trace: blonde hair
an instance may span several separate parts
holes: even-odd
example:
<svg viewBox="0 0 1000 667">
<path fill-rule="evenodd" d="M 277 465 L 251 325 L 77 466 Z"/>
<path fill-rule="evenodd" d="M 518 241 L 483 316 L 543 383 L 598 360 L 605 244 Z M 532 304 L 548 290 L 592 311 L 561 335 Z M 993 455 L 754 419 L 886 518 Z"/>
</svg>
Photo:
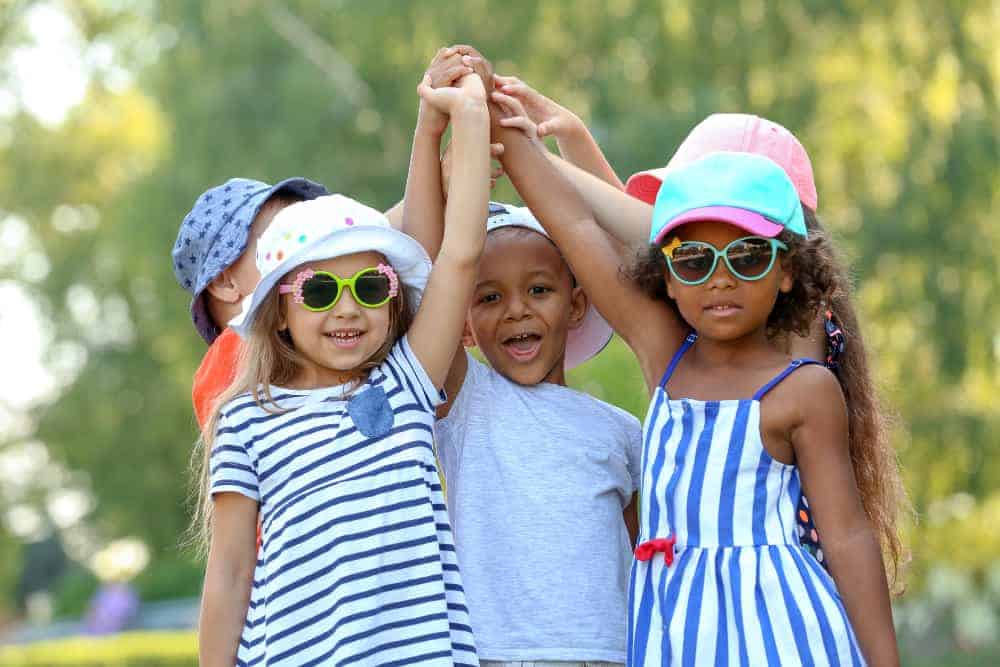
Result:
<svg viewBox="0 0 1000 667">
<path fill-rule="evenodd" d="M 286 411 L 271 396 L 271 385 L 285 386 L 293 382 L 305 365 L 287 329 L 280 329 L 285 305 L 276 284 L 264 299 L 256 312 L 249 336 L 241 347 L 235 379 L 216 399 L 192 454 L 192 491 L 195 507 L 185 544 L 194 545 L 199 553 L 206 554 L 210 543 L 213 503 L 210 491 L 210 458 L 218 426 L 225 406 L 238 396 L 249 394 L 260 408 L 271 414 L 279 414 Z M 398 296 L 389 301 L 390 317 L 388 334 L 382 345 L 352 373 L 350 392 L 360 387 L 371 371 L 385 360 L 395 343 L 410 327 L 413 317 L 408 294 L 411 288 L 403 285 Z"/>
</svg>

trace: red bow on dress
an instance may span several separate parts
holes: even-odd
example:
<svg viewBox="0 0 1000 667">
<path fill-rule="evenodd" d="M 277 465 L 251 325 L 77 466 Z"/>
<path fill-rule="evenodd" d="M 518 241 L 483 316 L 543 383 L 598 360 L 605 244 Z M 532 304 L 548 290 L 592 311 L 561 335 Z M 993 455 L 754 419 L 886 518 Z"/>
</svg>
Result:
<svg viewBox="0 0 1000 667">
<path fill-rule="evenodd" d="M 668 538 L 658 538 L 650 540 L 638 545 L 634 551 L 636 559 L 642 561 L 649 561 L 656 552 L 663 552 L 664 556 L 664 560 L 667 566 L 672 565 L 674 557 L 674 547 L 676 543 L 676 537 L 672 536 Z"/>
</svg>

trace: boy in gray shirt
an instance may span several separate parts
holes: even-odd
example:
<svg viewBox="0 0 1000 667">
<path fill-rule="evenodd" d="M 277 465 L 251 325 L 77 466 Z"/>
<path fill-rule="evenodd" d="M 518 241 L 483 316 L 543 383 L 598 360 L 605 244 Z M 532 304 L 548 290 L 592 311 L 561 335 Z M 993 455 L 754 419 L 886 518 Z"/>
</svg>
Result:
<svg viewBox="0 0 1000 667">
<path fill-rule="evenodd" d="M 487 238 L 463 344 L 479 347 L 489 366 L 459 349 L 445 385 L 448 401 L 438 411 L 436 448 L 447 483 L 447 499 L 478 653 L 484 665 L 527 661 L 569 664 L 625 663 L 626 590 L 635 522 L 635 493 L 639 484 L 641 429 L 638 419 L 622 410 L 565 386 L 565 371 L 598 353 L 611 338 L 611 329 L 591 306 L 557 249 L 527 209 L 491 203 Z M 435 257 L 441 242 L 444 209 L 438 157 L 443 124 L 423 105 L 419 112 L 405 202 L 403 227 Z"/>
</svg>

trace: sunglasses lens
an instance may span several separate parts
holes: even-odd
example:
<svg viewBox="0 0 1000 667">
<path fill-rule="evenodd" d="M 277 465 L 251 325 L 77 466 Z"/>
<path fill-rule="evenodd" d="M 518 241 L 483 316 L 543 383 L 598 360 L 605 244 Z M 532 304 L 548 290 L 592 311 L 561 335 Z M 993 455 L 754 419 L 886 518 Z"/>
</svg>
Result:
<svg viewBox="0 0 1000 667">
<path fill-rule="evenodd" d="M 726 257 L 732 269 L 740 278 L 753 279 L 763 276 L 771 266 L 774 251 L 771 243 L 764 239 L 745 239 L 730 246 L 726 252 Z"/>
<path fill-rule="evenodd" d="M 713 267 L 714 259 L 714 254 L 711 248 L 696 244 L 678 246 L 673 252 L 671 263 L 674 271 L 682 281 L 696 282 L 702 280 L 709 274 Z"/>
<path fill-rule="evenodd" d="M 390 283 L 389 278 L 385 275 L 374 271 L 357 277 L 354 286 L 354 293 L 361 305 L 374 306 L 380 305 L 388 299 L 390 290 Z"/>
<path fill-rule="evenodd" d="M 337 299 L 339 292 L 338 284 L 336 280 L 329 276 L 320 274 L 306 280 L 302 285 L 302 295 L 304 304 L 309 308 L 316 309 L 325 309 L 331 307 Z"/>
</svg>

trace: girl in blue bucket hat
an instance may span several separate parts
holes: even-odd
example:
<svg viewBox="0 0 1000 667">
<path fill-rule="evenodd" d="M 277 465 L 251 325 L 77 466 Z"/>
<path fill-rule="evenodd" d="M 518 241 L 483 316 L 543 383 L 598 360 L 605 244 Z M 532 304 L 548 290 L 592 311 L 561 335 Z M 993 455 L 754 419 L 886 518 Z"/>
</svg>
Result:
<svg viewBox="0 0 1000 667">
<path fill-rule="evenodd" d="M 444 241 L 434 267 L 419 243 L 390 226 L 383 214 L 339 194 L 293 204 L 279 211 L 256 245 L 256 263 L 262 277 L 230 326 L 246 341 L 237 378 L 217 403 L 205 431 L 200 514 L 209 547 L 199 632 L 201 665 L 411 664 L 474 665 L 479 664 L 432 445 L 435 408 L 443 401 L 441 389 L 460 337 L 484 242 L 489 178 L 489 121 L 483 84 L 470 75 L 458 87 L 420 92 L 437 110 L 451 116 L 455 156 L 464 167 L 451 179 Z M 260 553 L 253 550 L 258 510 L 262 528 Z"/>
<path fill-rule="evenodd" d="M 774 332 L 806 331 L 822 301 L 844 286 L 834 283 L 838 268 L 828 239 L 807 234 L 799 197 L 785 172 L 768 158 L 747 153 L 713 153 L 666 175 L 655 203 L 648 248 L 622 276 L 618 249 L 596 222 L 591 206 L 553 163 L 522 118 L 513 129 L 500 128 L 497 138 L 505 144 L 504 167 L 516 188 L 563 251 L 573 271 L 602 314 L 636 353 L 652 398 L 644 425 L 639 539 L 631 574 L 627 643 L 629 665 L 899 664 L 881 545 L 886 545 L 893 567 L 899 554 L 895 526 L 899 473 L 883 432 L 852 431 L 859 394 L 871 399 L 874 392 L 866 365 L 839 368 L 836 375 L 815 359 L 791 359 L 773 339 Z M 795 522 L 796 505 L 807 490 L 831 574 L 801 548 Z"/>
</svg>

